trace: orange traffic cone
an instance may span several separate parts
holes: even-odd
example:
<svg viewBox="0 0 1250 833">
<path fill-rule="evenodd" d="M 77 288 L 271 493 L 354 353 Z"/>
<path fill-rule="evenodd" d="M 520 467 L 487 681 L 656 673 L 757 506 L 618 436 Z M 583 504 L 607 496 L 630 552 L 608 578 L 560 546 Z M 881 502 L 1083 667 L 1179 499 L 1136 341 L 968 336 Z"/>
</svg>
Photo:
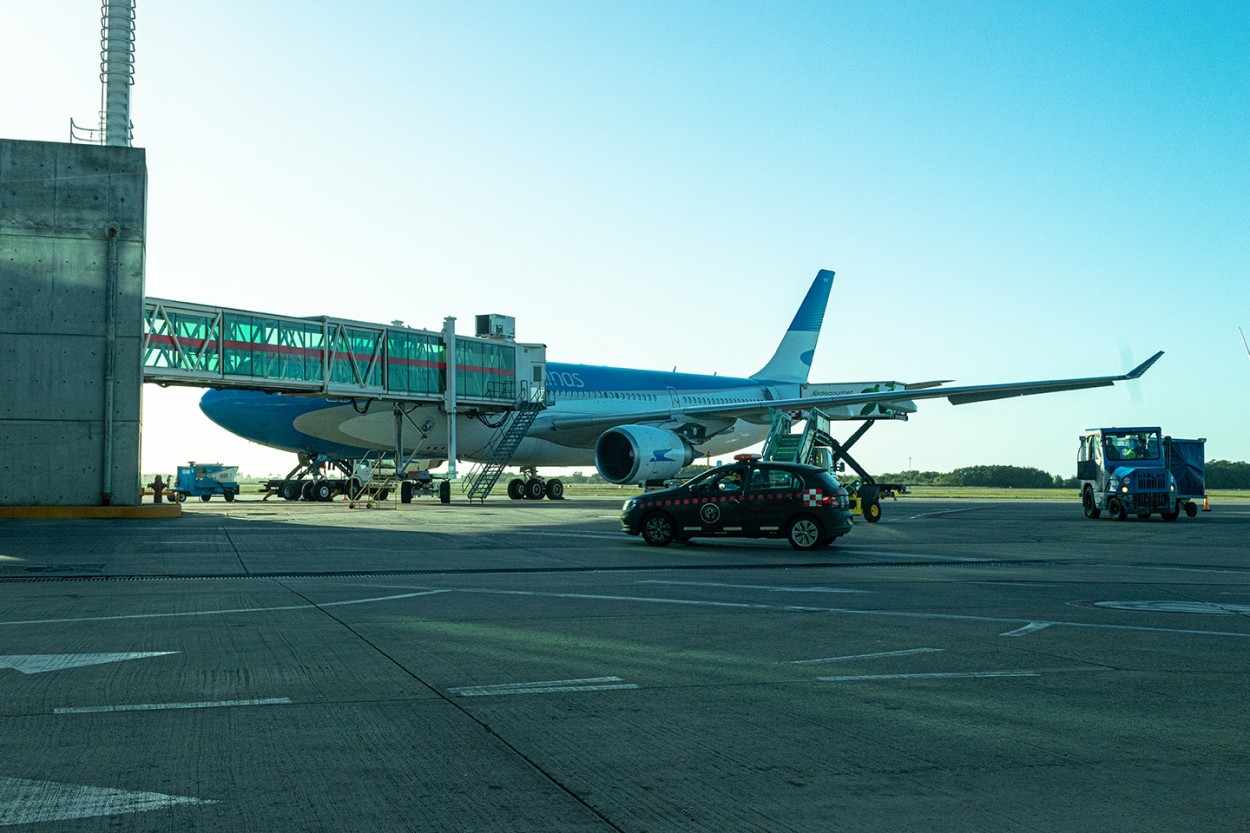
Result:
<svg viewBox="0 0 1250 833">
<path fill-rule="evenodd" d="M 1203 512 L 1209 512 L 1210 510 L 1209 498 L 1204 494 L 1204 503 Z"/>
</svg>

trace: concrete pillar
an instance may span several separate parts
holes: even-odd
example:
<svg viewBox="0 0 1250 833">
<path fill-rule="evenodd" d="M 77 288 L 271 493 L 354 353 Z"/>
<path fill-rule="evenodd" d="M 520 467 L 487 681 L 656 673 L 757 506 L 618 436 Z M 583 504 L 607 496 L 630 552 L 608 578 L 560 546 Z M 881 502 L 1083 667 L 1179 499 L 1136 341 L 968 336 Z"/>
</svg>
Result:
<svg viewBox="0 0 1250 833">
<path fill-rule="evenodd" d="M 133 505 L 139 503 L 146 184 L 146 163 L 143 149 L 0 139 L 0 506 Z"/>
</svg>

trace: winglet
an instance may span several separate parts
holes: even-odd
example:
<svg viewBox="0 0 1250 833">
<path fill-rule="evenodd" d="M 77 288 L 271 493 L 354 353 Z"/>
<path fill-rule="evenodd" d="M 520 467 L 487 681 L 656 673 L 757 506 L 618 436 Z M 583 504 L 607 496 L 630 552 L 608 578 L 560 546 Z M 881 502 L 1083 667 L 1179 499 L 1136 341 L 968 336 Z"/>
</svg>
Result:
<svg viewBox="0 0 1250 833">
<path fill-rule="evenodd" d="M 1142 376 L 1164 353 L 1164 351 L 1159 351 L 1150 358 L 1125 375 L 1124 379 L 1136 379 Z"/>
</svg>

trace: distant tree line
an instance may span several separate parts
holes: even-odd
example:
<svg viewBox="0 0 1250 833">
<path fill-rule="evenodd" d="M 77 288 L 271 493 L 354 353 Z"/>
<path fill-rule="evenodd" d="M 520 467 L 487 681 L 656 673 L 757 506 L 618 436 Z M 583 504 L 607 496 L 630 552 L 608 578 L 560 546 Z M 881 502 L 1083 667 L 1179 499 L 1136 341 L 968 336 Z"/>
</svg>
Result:
<svg viewBox="0 0 1250 833">
<path fill-rule="evenodd" d="M 908 470 L 900 472 L 875 474 L 876 479 L 887 482 L 901 482 L 909 485 L 1008 488 L 1079 488 L 1079 482 L 1075 476 L 1065 478 L 1035 468 L 1004 465 L 980 465 L 956 469 L 950 472 Z M 1205 470 L 1207 487 L 1213 489 L 1250 489 L 1250 463 L 1220 460 L 1206 462 Z M 567 483 L 606 483 L 598 473 L 586 474 L 580 471 L 561 478 Z M 710 468 L 701 464 L 683 469 L 680 475 L 686 479 Z M 853 475 L 849 470 L 841 475 L 844 481 Z"/>
</svg>

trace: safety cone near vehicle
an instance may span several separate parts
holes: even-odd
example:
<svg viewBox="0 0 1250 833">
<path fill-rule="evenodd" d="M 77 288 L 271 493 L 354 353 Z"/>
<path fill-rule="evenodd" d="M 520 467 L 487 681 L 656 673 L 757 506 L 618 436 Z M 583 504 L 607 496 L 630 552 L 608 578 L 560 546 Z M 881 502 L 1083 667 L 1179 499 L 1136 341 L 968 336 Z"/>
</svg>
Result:
<svg viewBox="0 0 1250 833">
<path fill-rule="evenodd" d="M 1209 496 L 1204 495 L 1204 501 L 1203 512 L 1210 512 Z"/>
</svg>

